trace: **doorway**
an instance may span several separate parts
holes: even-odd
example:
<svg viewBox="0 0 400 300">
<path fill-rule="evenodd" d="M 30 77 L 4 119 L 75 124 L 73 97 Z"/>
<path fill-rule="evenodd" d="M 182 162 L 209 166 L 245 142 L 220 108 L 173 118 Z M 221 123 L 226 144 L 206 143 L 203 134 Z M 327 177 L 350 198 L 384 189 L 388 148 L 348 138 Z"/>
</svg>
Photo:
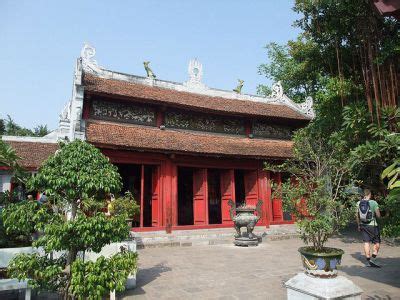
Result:
<svg viewBox="0 0 400 300">
<path fill-rule="evenodd" d="M 222 224 L 221 199 L 221 174 L 220 170 L 216 169 L 208 169 L 207 179 L 208 183 L 208 212 L 209 224 Z"/>
<path fill-rule="evenodd" d="M 179 167 L 178 170 L 178 225 L 194 225 L 193 204 L 193 172 L 194 172 L 193 168 L 183 167 Z"/>
<path fill-rule="evenodd" d="M 245 205 L 246 192 L 245 191 L 245 185 L 244 170 L 236 169 L 234 171 L 235 195 L 236 208 L 242 205 Z"/>
<path fill-rule="evenodd" d="M 140 215 L 135 216 L 133 223 L 133 227 L 144 227 L 159 226 L 160 221 L 159 206 L 158 208 L 159 203 L 158 199 L 159 195 L 158 189 L 159 171 L 159 166 L 155 165 L 127 164 L 116 164 L 119 172 L 122 178 L 122 188 L 120 194 L 122 197 L 127 191 L 131 192 L 134 199 L 140 208 Z"/>
</svg>

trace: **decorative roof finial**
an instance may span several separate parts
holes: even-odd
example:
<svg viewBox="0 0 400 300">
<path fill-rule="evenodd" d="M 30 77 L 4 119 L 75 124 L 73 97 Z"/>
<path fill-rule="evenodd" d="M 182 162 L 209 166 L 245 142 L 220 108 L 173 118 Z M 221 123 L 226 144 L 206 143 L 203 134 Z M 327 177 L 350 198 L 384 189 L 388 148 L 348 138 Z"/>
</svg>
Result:
<svg viewBox="0 0 400 300">
<path fill-rule="evenodd" d="M 95 48 L 91 46 L 87 43 L 84 43 L 84 45 L 81 51 L 80 56 L 82 63 L 83 68 L 91 71 L 97 73 L 101 72 L 101 68 L 98 66 L 97 62 L 94 58 L 96 52 Z"/>
<path fill-rule="evenodd" d="M 283 94 L 283 89 L 282 85 L 280 81 L 278 81 L 272 85 L 272 90 L 271 97 L 279 99 L 283 97 L 284 93 Z"/>
<path fill-rule="evenodd" d="M 235 92 L 239 94 L 241 94 L 241 92 L 244 82 L 244 80 L 238 79 L 238 84 L 236 88 L 232 90 Z"/>
<path fill-rule="evenodd" d="M 307 96 L 304 102 L 299 104 L 300 109 L 302 110 L 304 114 L 313 118 L 315 117 L 315 113 L 313 107 L 313 99 L 311 96 Z"/>
<path fill-rule="evenodd" d="M 145 61 L 143 62 L 145 70 L 147 74 L 147 77 L 153 79 L 157 78 L 156 77 L 156 76 L 150 68 L 149 65 L 150 62 L 149 61 Z"/>
<path fill-rule="evenodd" d="M 192 84 L 197 84 L 201 83 L 203 72 L 203 68 L 201 63 L 196 59 L 191 59 L 193 60 L 190 60 L 188 68 L 189 80 Z"/>
</svg>

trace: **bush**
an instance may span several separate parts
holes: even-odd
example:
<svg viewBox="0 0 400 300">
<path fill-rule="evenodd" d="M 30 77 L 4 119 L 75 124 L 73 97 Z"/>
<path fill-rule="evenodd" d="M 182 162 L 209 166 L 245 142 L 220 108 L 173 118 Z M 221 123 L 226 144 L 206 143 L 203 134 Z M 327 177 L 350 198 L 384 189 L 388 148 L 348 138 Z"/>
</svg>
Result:
<svg viewBox="0 0 400 300">
<path fill-rule="evenodd" d="M 132 194 L 130 192 L 126 192 L 124 196 L 116 199 L 111 202 L 111 209 L 110 211 L 111 215 L 125 215 L 129 218 L 131 218 L 140 213 L 140 207 L 133 198 Z"/>
</svg>

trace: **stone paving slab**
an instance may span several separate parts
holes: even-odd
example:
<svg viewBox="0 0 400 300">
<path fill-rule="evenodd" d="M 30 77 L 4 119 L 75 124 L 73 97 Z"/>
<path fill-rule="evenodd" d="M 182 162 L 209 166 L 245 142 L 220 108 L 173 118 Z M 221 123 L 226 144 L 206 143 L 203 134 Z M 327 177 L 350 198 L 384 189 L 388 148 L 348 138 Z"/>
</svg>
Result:
<svg viewBox="0 0 400 300">
<path fill-rule="evenodd" d="M 119 295 L 119 299 L 252 299 L 286 299 L 286 291 L 282 284 L 296 274 L 302 271 L 300 258 L 297 249 L 303 244 L 298 238 L 263 242 L 257 247 L 244 248 L 231 245 L 194 246 L 190 247 L 146 248 L 139 251 L 139 269 L 136 289 Z M 391 245 L 383 245 L 379 258 L 384 268 L 380 269 L 365 267 L 361 253 L 362 245 L 359 239 L 351 237 L 333 238 L 328 246 L 338 247 L 344 249 L 343 263 L 340 274 L 347 277 L 364 290 L 363 299 L 400 299 L 400 247 Z"/>
</svg>

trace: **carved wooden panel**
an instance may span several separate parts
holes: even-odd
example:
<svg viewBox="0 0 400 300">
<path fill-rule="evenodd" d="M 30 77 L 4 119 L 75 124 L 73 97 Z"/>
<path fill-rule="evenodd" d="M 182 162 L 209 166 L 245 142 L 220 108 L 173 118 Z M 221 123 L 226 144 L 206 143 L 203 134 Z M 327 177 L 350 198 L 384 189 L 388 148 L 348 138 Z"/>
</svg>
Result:
<svg viewBox="0 0 400 300">
<path fill-rule="evenodd" d="M 293 130 L 292 128 L 280 125 L 274 125 L 270 124 L 260 121 L 254 121 L 253 123 L 252 132 L 255 137 L 259 137 L 275 139 L 280 139 L 289 140 L 292 138 Z"/>
<path fill-rule="evenodd" d="M 136 105 L 129 103 L 114 102 L 101 100 L 92 100 L 91 111 L 90 113 L 92 118 L 114 121 L 138 124 L 150 125 L 155 126 L 156 124 L 156 114 L 155 110 L 151 107 L 147 107 Z"/>
<path fill-rule="evenodd" d="M 229 118 L 198 113 L 194 113 L 182 111 L 167 111 L 165 115 L 165 123 L 166 127 L 201 131 L 213 132 L 229 134 L 240 135 L 245 135 L 245 130 L 244 121 L 241 119 L 233 117 Z"/>
</svg>

